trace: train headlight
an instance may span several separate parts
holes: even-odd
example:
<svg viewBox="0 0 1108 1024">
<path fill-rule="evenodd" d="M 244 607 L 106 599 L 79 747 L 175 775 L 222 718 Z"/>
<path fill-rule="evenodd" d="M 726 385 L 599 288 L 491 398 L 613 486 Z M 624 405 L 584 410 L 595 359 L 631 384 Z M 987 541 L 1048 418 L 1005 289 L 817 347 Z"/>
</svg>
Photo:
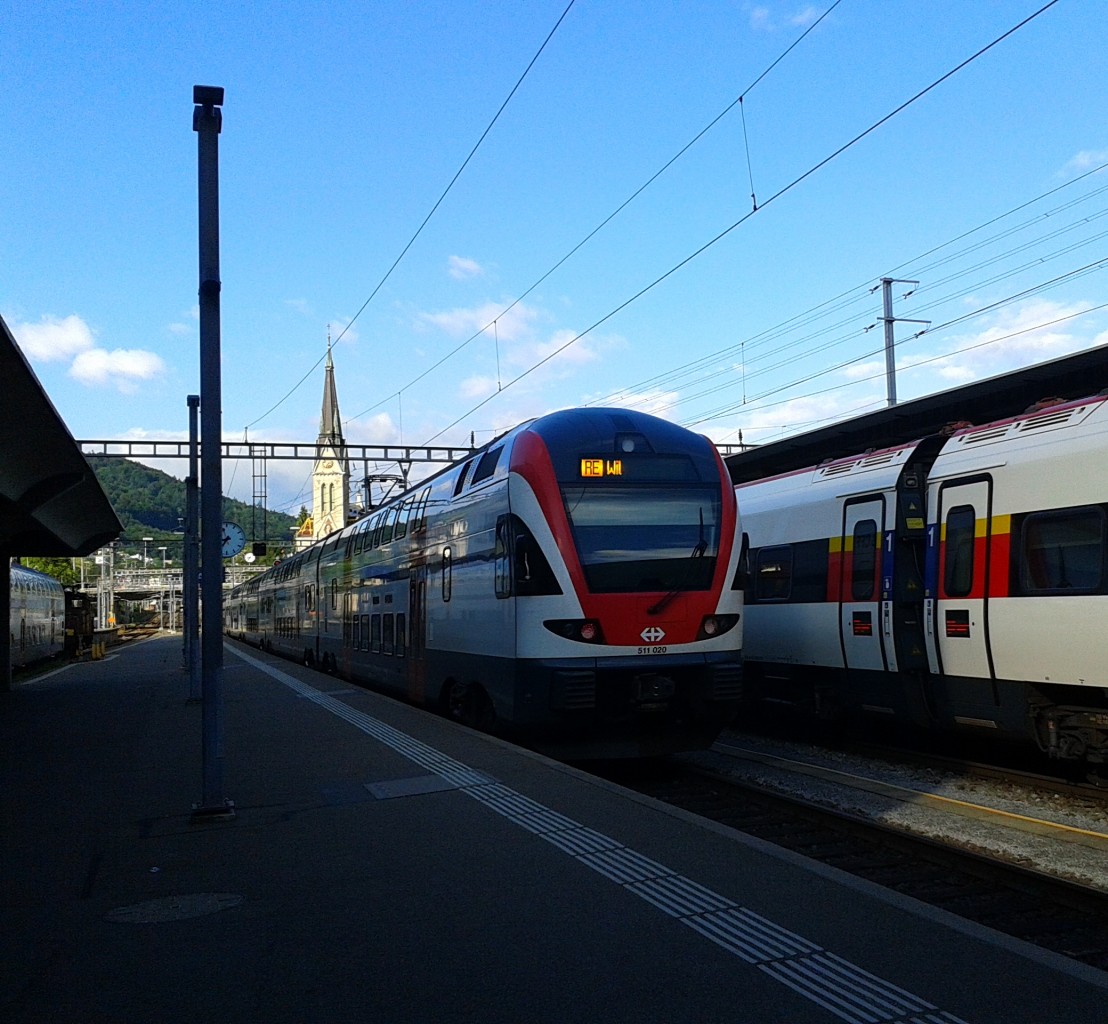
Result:
<svg viewBox="0 0 1108 1024">
<path fill-rule="evenodd" d="M 697 640 L 706 640 L 720 636 L 732 629 L 739 622 L 739 616 L 735 614 L 718 614 L 705 616 L 698 631 Z"/>
<path fill-rule="evenodd" d="M 590 619 L 572 619 L 570 620 L 544 620 L 544 627 L 560 636 L 574 641 L 593 644 L 600 644 L 604 642 L 603 634 L 599 621 Z"/>
</svg>

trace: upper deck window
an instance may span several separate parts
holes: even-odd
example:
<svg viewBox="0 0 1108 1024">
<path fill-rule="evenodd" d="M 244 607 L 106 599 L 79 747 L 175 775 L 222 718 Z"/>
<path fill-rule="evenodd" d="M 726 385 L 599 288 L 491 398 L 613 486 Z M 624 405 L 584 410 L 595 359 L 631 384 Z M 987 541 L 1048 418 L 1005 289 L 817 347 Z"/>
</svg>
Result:
<svg viewBox="0 0 1108 1024">
<path fill-rule="evenodd" d="M 494 473 L 503 449 L 501 445 L 484 453 L 478 461 L 472 475 L 471 485 L 474 485 L 490 477 Z"/>
</svg>

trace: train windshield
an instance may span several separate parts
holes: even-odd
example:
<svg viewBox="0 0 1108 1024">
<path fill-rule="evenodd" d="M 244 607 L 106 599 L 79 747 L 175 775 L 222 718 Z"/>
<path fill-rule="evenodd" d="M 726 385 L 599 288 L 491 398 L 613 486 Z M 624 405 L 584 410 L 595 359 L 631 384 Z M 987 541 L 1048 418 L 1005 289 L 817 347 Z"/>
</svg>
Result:
<svg viewBox="0 0 1108 1024">
<path fill-rule="evenodd" d="M 709 590 L 714 573 L 721 529 L 721 498 L 718 486 L 673 485 L 633 486 L 562 486 L 562 495 L 588 588 L 595 593 L 617 593 Z"/>
</svg>

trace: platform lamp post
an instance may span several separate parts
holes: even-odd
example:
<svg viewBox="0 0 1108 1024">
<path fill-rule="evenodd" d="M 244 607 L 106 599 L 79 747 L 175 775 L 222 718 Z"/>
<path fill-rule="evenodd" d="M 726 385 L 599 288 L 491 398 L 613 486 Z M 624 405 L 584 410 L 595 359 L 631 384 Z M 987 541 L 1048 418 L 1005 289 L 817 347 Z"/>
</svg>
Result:
<svg viewBox="0 0 1108 1024">
<path fill-rule="evenodd" d="M 159 546 L 157 550 L 161 551 L 162 563 L 161 588 L 160 621 L 160 628 L 164 630 L 166 621 L 166 609 L 167 605 L 166 596 L 166 558 L 167 546 Z"/>
<path fill-rule="evenodd" d="M 203 797 L 193 810 L 193 820 L 210 821 L 234 817 L 234 808 L 223 792 L 223 772 L 222 519 L 220 312 L 219 184 L 218 145 L 222 121 L 223 87 L 196 85 L 193 91 L 193 129 L 198 135 L 198 216 L 200 363 L 200 469 L 201 638 Z"/>
<path fill-rule="evenodd" d="M 142 537 L 143 545 L 143 563 L 142 567 L 144 571 L 147 568 L 149 559 L 148 558 L 148 544 L 153 542 L 154 538 L 150 537 Z"/>
</svg>

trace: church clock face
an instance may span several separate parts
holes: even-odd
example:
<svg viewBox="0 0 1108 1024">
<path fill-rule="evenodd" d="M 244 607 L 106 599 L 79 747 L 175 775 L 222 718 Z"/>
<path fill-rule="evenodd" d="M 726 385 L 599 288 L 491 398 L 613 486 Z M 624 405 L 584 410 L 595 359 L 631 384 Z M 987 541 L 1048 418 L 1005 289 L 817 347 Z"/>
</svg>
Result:
<svg viewBox="0 0 1108 1024">
<path fill-rule="evenodd" d="M 322 463 L 322 468 L 326 470 L 332 469 L 334 465 L 333 461 L 327 460 Z"/>
</svg>

